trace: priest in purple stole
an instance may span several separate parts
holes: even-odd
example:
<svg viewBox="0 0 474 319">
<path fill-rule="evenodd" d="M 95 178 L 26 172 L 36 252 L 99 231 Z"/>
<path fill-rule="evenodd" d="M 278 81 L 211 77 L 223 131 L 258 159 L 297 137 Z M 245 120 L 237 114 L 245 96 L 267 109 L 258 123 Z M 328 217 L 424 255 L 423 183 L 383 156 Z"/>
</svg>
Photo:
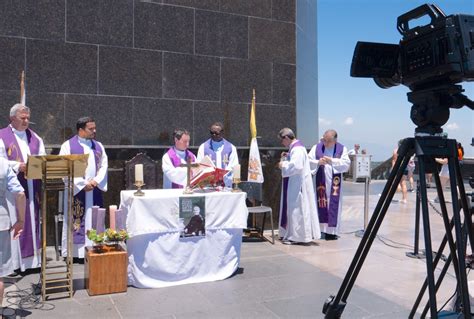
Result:
<svg viewBox="0 0 474 319">
<path fill-rule="evenodd" d="M 223 138 L 224 129 L 223 124 L 219 122 L 215 122 L 210 127 L 210 138 L 199 146 L 197 157 L 197 161 L 201 162 L 206 155 L 210 157 L 214 163 L 215 166 L 219 168 L 231 171 L 224 176 L 224 182 L 226 187 L 232 187 L 233 178 L 231 169 L 239 163 L 236 147 L 230 143 L 230 142 Z"/>
<path fill-rule="evenodd" d="M 162 157 L 163 183 L 163 189 L 178 188 L 182 188 L 186 186 L 187 178 L 187 167 L 180 167 L 181 164 L 185 164 L 189 159 L 192 164 L 196 161 L 196 157 L 192 152 L 188 150 L 190 139 L 190 135 L 187 130 L 178 128 L 173 132 L 174 141 L 175 145 L 168 150 Z"/>
<path fill-rule="evenodd" d="M 280 207 L 279 226 L 279 234 L 284 244 L 303 243 L 307 243 L 320 238 L 320 231 L 315 201 L 315 198 L 308 156 L 305 147 L 300 141 L 296 139 L 292 129 L 285 128 L 280 131 L 278 135 L 282 145 L 289 148 L 288 153 L 284 152 L 279 165 L 283 177 Z"/>
<path fill-rule="evenodd" d="M 43 141 L 36 133 L 29 129 L 30 109 L 24 105 L 20 104 L 15 104 L 10 110 L 10 125 L 0 130 L 0 137 L 3 144 L 0 148 L 0 155 L 8 159 L 10 166 L 17 175 L 18 179 L 25 191 L 27 201 L 24 228 L 19 241 L 12 241 L 12 249 L 14 268 L 23 271 L 27 269 L 36 268 L 41 266 L 41 251 L 40 226 L 39 222 L 40 218 L 40 204 L 41 180 L 27 180 L 25 177 L 27 159 L 28 155 L 46 155 Z M 7 197 L 10 207 L 13 207 L 14 200 L 9 195 Z M 11 212 L 11 217 L 14 223 L 17 215 Z"/>
<path fill-rule="evenodd" d="M 308 155 L 310 159 L 311 169 L 314 175 L 314 184 L 316 195 L 316 200 L 320 225 L 323 238 L 327 240 L 333 240 L 337 239 L 339 230 L 342 208 L 342 187 L 343 173 L 348 171 L 351 162 L 349 157 L 347 148 L 337 142 L 337 132 L 334 130 L 327 130 L 324 134 L 321 142 L 313 146 Z"/>
<path fill-rule="evenodd" d="M 92 206 L 98 206 L 103 207 L 103 202 L 102 193 L 107 191 L 107 179 L 108 159 L 104 148 L 102 144 L 95 140 L 96 132 L 96 125 L 94 119 L 90 117 L 82 117 L 76 122 L 77 134 L 62 144 L 60 151 L 60 155 L 82 154 L 89 154 L 87 166 L 84 177 L 74 178 L 73 224 L 73 257 L 84 258 L 84 246 L 92 246 L 92 242 L 86 238 L 87 230 L 92 229 Z M 67 223 L 63 223 L 62 250 L 62 256 L 67 256 Z M 65 221 L 69 216 L 69 212 L 67 208 L 67 199 L 65 196 L 64 203 Z M 68 192 L 64 192 L 66 197 Z"/>
</svg>

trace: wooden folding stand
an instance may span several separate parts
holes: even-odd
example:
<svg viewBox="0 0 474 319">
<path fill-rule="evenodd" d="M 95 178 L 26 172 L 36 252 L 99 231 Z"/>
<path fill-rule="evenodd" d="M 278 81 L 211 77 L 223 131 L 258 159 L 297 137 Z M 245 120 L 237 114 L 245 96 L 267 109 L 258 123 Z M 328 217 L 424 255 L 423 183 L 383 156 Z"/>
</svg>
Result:
<svg viewBox="0 0 474 319">
<path fill-rule="evenodd" d="M 73 225 L 72 220 L 73 192 L 74 188 L 73 177 L 83 177 L 87 166 L 88 154 L 81 154 L 79 155 L 66 155 L 28 156 L 27 173 L 26 175 L 27 179 L 42 179 L 41 196 L 41 207 L 42 225 L 41 229 L 42 249 L 41 272 L 41 291 L 43 300 L 52 295 L 63 294 L 73 297 L 72 230 Z M 46 251 L 47 243 L 46 239 L 47 213 L 47 195 L 49 191 L 57 191 L 64 190 L 67 194 L 68 219 L 63 222 L 67 222 L 67 254 L 65 262 L 58 262 L 48 261 L 46 257 Z"/>
</svg>

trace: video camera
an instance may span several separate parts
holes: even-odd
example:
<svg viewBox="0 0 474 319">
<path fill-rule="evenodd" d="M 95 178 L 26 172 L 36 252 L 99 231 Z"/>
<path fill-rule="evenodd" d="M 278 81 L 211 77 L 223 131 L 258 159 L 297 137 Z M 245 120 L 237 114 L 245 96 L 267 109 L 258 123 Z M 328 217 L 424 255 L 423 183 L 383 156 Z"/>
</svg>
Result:
<svg viewBox="0 0 474 319">
<path fill-rule="evenodd" d="M 442 133 L 441 126 L 445 124 L 449 118 L 449 108 L 460 108 L 466 105 L 474 110 L 474 103 L 461 93 L 465 91 L 457 83 L 474 80 L 474 15 L 459 14 L 446 16 L 440 8 L 433 4 L 424 4 L 398 17 L 397 22 L 397 28 L 403 37 L 398 45 L 394 44 L 363 42 L 358 42 L 354 52 L 350 73 L 352 77 L 371 77 L 380 88 L 387 88 L 401 84 L 408 86 L 412 92 L 408 93 L 408 100 L 413 103 L 411 114 L 412 121 L 418 126 L 416 131 L 432 134 Z M 409 22 L 427 15 L 431 20 L 429 24 L 410 28 Z"/>
<path fill-rule="evenodd" d="M 461 14 L 447 16 L 434 4 L 424 4 L 398 17 L 397 22 L 397 28 L 403 37 L 399 45 L 391 44 L 363 42 L 358 42 L 355 49 L 351 69 L 351 77 L 373 77 L 377 85 L 384 89 L 401 84 L 408 86 L 413 91 L 431 86 L 429 85 L 448 82 L 452 84 L 467 81 L 474 80 L 474 16 Z M 417 19 L 428 14 L 432 21 L 428 25 L 415 27 L 410 29 L 409 24 L 410 20 Z"/>
</svg>

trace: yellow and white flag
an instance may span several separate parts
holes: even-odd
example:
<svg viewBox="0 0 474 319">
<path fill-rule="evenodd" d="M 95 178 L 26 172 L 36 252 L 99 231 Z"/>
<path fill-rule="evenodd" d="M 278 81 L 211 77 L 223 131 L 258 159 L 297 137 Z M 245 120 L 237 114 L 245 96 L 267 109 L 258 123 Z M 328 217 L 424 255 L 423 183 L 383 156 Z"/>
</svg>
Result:
<svg viewBox="0 0 474 319">
<path fill-rule="evenodd" d="M 250 126 L 251 140 L 249 156 L 248 169 L 248 181 L 250 182 L 263 183 L 264 179 L 258 146 L 257 140 L 256 121 L 256 115 L 255 94 L 255 90 L 253 90 L 253 95 L 251 108 L 250 121 Z"/>
<path fill-rule="evenodd" d="M 26 94 L 24 82 L 24 72 L 23 70 L 21 74 L 20 91 L 20 102 L 22 105 L 26 105 Z"/>
</svg>

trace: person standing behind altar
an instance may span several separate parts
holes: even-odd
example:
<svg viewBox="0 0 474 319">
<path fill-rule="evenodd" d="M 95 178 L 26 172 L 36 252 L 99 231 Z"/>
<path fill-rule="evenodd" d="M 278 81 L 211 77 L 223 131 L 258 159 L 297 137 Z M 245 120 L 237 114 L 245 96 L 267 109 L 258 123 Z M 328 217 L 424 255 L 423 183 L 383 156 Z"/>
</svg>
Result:
<svg viewBox="0 0 474 319">
<path fill-rule="evenodd" d="M 283 178 L 282 185 L 279 224 L 279 236 L 284 244 L 303 243 L 308 243 L 315 239 L 319 239 L 321 234 L 319 224 L 316 207 L 315 198 L 308 156 L 305 147 L 300 141 L 296 139 L 292 130 L 288 128 L 284 128 L 279 132 L 278 136 L 283 146 L 289 148 L 288 153 L 283 152 L 279 166 Z"/>
<path fill-rule="evenodd" d="M 92 242 L 86 237 L 87 230 L 92 229 L 92 206 L 103 206 L 103 192 L 107 191 L 108 169 L 108 157 L 102 144 L 95 140 L 96 134 L 96 125 L 95 120 L 91 117 L 80 117 L 76 124 L 77 134 L 62 144 L 59 155 L 84 154 L 89 154 L 88 159 L 88 163 L 84 177 L 74 178 L 73 221 L 73 257 L 84 258 L 84 246 L 92 246 Z M 62 256 L 67 256 L 67 222 L 63 223 L 62 250 Z M 69 212 L 67 206 L 67 192 L 64 192 L 64 220 L 67 220 Z"/>
<path fill-rule="evenodd" d="M 336 240 L 340 224 L 342 208 L 342 174 L 348 171 L 351 162 L 348 153 L 347 148 L 343 145 L 337 142 L 337 132 L 331 129 L 326 131 L 321 142 L 313 146 L 308 155 L 310 159 L 311 170 L 315 176 L 314 181 L 319 220 L 323 238 L 327 240 Z"/>
<path fill-rule="evenodd" d="M 28 155 L 46 155 L 43 140 L 34 132 L 29 127 L 30 121 L 30 110 L 27 106 L 20 104 L 15 104 L 10 110 L 10 124 L 6 127 L 0 130 L 1 145 L 0 150 L 0 156 L 8 159 L 9 165 L 17 175 L 17 177 L 25 191 L 28 204 L 26 209 L 24 229 L 18 241 L 12 241 L 12 251 L 15 269 L 25 270 L 40 267 L 41 263 L 40 252 L 41 247 L 40 240 L 40 204 L 41 180 L 27 180 L 25 177 L 27 159 Z M 14 203 L 14 200 L 8 193 L 7 198 L 9 202 Z M 13 219 L 16 217 L 12 214 Z"/>
<path fill-rule="evenodd" d="M 219 122 L 215 122 L 210 127 L 210 138 L 199 146 L 197 157 L 197 162 L 201 162 L 203 158 L 207 155 L 211 158 L 217 168 L 229 170 L 230 172 L 224 176 L 224 183 L 226 187 L 232 187 L 233 178 L 232 171 L 233 167 L 239 164 L 238 156 L 236 147 L 224 138 L 223 137 L 224 129 L 223 124 Z"/>
<path fill-rule="evenodd" d="M 4 286 L 3 277 L 7 276 L 13 272 L 15 268 L 14 264 L 12 248 L 13 246 L 11 242 L 19 238 L 23 230 L 24 226 L 26 199 L 23 188 L 20 183 L 5 157 L 0 157 L 0 258 L 0 313 L 3 313 L 2 303 L 3 301 Z M 8 211 L 6 197 L 6 196 L 9 191 L 15 198 L 15 206 L 16 208 L 15 221 L 12 220 Z"/>
<path fill-rule="evenodd" d="M 186 129 L 178 128 L 174 130 L 173 135 L 175 145 L 168 150 L 162 157 L 163 183 L 163 189 L 178 188 L 182 188 L 186 186 L 187 178 L 187 167 L 180 167 L 181 164 L 185 164 L 189 158 L 191 163 L 196 162 L 196 157 L 192 152 L 188 150 L 190 139 L 190 134 Z"/>
</svg>

